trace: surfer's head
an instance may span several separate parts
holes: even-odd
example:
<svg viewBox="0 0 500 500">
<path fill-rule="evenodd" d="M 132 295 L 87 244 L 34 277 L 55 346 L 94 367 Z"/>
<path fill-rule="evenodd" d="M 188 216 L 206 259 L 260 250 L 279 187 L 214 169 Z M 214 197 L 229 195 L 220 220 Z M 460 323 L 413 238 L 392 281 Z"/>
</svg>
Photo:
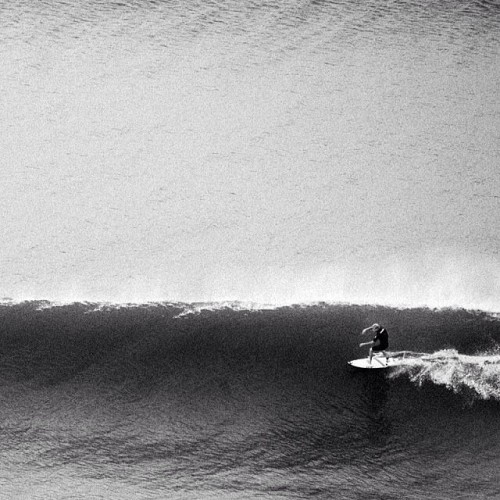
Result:
<svg viewBox="0 0 500 500">
<path fill-rule="evenodd" d="M 381 330 L 381 326 L 379 324 L 375 323 L 372 327 L 373 330 L 377 332 L 379 332 Z"/>
</svg>

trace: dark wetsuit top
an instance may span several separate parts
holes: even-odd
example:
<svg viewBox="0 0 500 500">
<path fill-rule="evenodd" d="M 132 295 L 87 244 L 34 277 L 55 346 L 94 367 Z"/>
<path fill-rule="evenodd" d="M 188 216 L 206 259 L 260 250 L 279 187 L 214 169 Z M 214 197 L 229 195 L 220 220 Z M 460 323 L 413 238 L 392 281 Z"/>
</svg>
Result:
<svg viewBox="0 0 500 500">
<path fill-rule="evenodd" d="M 382 351 L 387 349 L 389 344 L 388 339 L 388 333 L 386 329 L 382 327 L 382 329 L 378 331 L 373 339 L 376 343 L 377 339 L 380 343 L 380 344 L 372 347 L 373 351 Z"/>
</svg>

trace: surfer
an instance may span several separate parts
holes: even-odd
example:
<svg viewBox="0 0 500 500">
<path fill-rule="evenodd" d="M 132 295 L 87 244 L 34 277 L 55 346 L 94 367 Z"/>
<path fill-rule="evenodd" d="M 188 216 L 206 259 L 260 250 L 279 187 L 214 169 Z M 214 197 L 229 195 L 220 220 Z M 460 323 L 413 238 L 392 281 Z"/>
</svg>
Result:
<svg viewBox="0 0 500 500">
<path fill-rule="evenodd" d="M 360 344 L 360 348 L 369 345 L 371 346 L 369 352 L 369 359 L 370 365 L 374 352 L 382 352 L 386 359 L 386 364 L 388 364 L 389 357 L 385 351 L 389 347 L 388 338 L 388 331 L 380 325 L 376 323 L 371 326 L 364 329 L 361 334 L 363 335 L 371 331 L 375 333 L 375 335 L 372 341 Z"/>
</svg>

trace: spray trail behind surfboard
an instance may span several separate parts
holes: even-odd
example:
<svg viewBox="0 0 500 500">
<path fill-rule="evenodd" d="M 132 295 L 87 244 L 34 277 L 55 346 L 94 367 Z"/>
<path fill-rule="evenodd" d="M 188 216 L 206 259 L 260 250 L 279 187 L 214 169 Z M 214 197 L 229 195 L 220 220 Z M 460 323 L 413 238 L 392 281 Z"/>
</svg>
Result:
<svg viewBox="0 0 500 500">
<path fill-rule="evenodd" d="M 457 393 L 468 393 L 474 397 L 484 399 L 500 400 L 500 355 L 499 351 L 470 355 L 459 354 L 456 349 L 439 350 L 433 354 L 419 353 L 413 353 L 409 351 L 394 353 L 397 357 L 403 357 L 404 362 L 393 369 L 388 376 L 392 378 L 406 376 L 413 382 L 420 386 L 426 382 L 430 382 L 439 385 L 443 385 Z"/>
</svg>

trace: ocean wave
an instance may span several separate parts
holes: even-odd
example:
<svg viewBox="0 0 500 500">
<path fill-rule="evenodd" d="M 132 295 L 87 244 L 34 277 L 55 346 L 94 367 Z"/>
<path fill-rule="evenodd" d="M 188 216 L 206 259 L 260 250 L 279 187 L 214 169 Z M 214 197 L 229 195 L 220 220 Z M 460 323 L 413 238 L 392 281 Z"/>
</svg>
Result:
<svg viewBox="0 0 500 500">
<path fill-rule="evenodd" d="M 114 391 L 119 386 L 140 394 L 156 387 L 195 386 L 205 380 L 207 392 L 220 390 L 218 384 L 226 385 L 237 379 L 262 381 L 263 386 L 279 379 L 309 379 L 314 386 L 325 380 L 329 386 L 342 385 L 347 361 L 367 353 L 359 348 L 359 332 L 374 321 L 383 324 L 390 333 L 390 350 L 405 358 L 405 363 L 390 376 L 404 375 L 419 386 L 428 381 L 463 393 L 469 387 L 480 399 L 500 399 L 500 352 L 495 350 L 500 343 L 500 323 L 497 318 L 479 311 L 412 309 L 399 309 L 376 306 L 319 303 L 284 306 L 243 302 L 118 304 L 108 303 L 78 303 L 66 304 L 42 301 L 7 303 L 0 304 L 0 386 L 29 382 L 37 386 L 82 385 Z"/>
</svg>

